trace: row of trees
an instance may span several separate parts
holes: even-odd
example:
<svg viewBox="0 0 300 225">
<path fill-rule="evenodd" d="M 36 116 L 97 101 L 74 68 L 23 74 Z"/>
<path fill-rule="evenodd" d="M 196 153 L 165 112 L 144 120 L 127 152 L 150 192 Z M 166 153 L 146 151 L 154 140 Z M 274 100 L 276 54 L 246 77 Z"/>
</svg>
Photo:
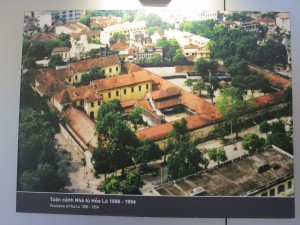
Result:
<svg viewBox="0 0 300 225">
<path fill-rule="evenodd" d="M 123 115 L 124 113 L 119 100 L 114 100 L 100 106 L 98 113 L 96 126 L 96 130 L 98 134 L 98 147 L 93 152 L 93 161 L 96 174 L 106 174 L 117 170 L 118 169 L 122 169 L 122 176 L 125 177 L 125 167 L 129 165 L 137 164 L 141 163 L 142 168 L 147 166 L 147 162 L 158 159 L 163 155 L 158 145 L 151 140 L 147 139 L 139 141 L 136 136 L 128 120 Z M 141 121 L 140 117 L 139 110 L 134 110 L 129 116 L 129 118 L 132 123 L 135 129 Z"/>
<path fill-rule="evenodd" d="M 54 140 L 55 130 L 46 115 L 42 115 L 31 108 L 24 108 L 20 110 L 19 129 L 18 158 L 18 190 L 29 191 L 40 191 L 44 192 L 53 191 L 61 191 L 64 187 L 63 173 L 59 168 L 55 156 L 55 144 Z"/>
<path fill-rule="evenodd" d="M 237 56 L 240 61 L 247 61 L 264 68 L 273 69 L 276 64 L 286 65 L 287 61 L 287 53 L 284 45 L 273 40 L 269 40 L 263 45 L 258 45 L 258 38 L 261 38 L 262 34 L 266 32 L 265 27 L 259 27 L 260 31 L 257 35 L 241 29 L 232 29 L 218 25 L 216 21 L 209 20 L 204 22 L 196 21 L 183 22 L 180 26 L 180 30 L 191 32 L 191 33 L 209 38 L 211 41 L 209 45 L 212 53 L 212 58 L 220 58 L 227 59 L 228 57 Z M 233 13 L 227 16 L 228 20 L 240 21 L 244 22 L 249 20 L 251 18 L 245 13 Z"/>
<path fill-rule="evenodd" d="M 22 62 L 23 66 L 27 68 L 36 68 L 35 60 L 39 60 L 43 59 L 47 56 L 50 60 L 52 50 L 56 47 L 71 47 L 70 36 L 69 34 L 61 33 L 56 39 L 47 41 L 38 41 L 34 42 L 29 39 L 28 37 L 24 37 L 23 39 Z M 54 66 L 56 65 L 60 65 L 62 62 L 61 57 L 60 59 L 56 56 L 51 60 L 57 62 L 55 63 L 50 64 Z"/>
</svg>

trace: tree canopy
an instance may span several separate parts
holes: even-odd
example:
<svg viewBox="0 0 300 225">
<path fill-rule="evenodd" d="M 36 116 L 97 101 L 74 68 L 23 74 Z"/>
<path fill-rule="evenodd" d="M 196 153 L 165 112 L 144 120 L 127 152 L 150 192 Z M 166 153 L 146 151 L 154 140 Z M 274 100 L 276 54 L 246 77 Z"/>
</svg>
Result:
<svg viewBox="0 0 300 225">
<path fill-rule="evenodd" d="M 240 115 L 250 110 L 253 106 L 252 102 L 251 100 L 245 101 L 244 100 L 239 89 L 234 87 L 229 87 L 231 88 L 224 89 L 219 96 L 216 103 L 218 111 L 228 123 L 229 121 L 231 125 L 231 129 L 233 128 L 232 127 L 238 124 L 239 118 Z M 235 126 L 236 132 L 236 137 L 238 137 L 238 133 L 240 126 Z"/>
<path fill-rule="evenodd" d="M 245 134 L 243 138 L 242 145 L 245 150 L 249 151 L 250 155 L 251 154 L 258 150 L 262 149 L 265 143 L 265 139 L 264 138 L 260 138 L 257 134 L 251 133 L 247 133 L 249 134 Z"/>
</svg>

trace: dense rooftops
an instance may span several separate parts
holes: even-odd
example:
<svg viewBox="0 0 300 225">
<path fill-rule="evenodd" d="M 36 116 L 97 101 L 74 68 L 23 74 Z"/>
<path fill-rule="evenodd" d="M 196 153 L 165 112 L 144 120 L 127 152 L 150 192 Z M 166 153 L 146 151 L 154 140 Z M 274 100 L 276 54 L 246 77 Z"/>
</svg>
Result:
<svg viewBox="0 0 300 225">
<path fill-rule="evenodd" d="M 258 192 L 268 188 L 269 185 L 276 184 L 277 179 L 278 182 L 293 176 L 293 157 L 285 152 L 270 147 L 260 153 L 249 156 L 244 156 L 225 163 L 222 165 L 218 166 L 214 169 L 208 169 L 173 182 L 167 184 L 161 187 L 156 188 L 153 194 L 160 195 L 179 195 L 184 196 L 197 195 L 220 196 L 229 196 L 254 195 Z"/>
</svg>

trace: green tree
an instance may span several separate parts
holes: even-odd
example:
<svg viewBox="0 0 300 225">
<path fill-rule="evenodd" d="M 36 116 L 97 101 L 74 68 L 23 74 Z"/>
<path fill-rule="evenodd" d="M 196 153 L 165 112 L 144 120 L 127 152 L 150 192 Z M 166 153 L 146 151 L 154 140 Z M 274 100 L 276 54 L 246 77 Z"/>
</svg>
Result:
<svg viewBox="0 0 300 225">
<path fill-rule="evenodd" d="M 175 38 L 171 38 L 168 40 L 164 39 L 158 40 L 156 45 L 159 47 L 162 47 L 163 51 L 163 57 L 166 58 L 172 59 L 175 55 L 177 49 L 180 49 L 180 46 L 178 42 Z"/>
<path fill-rule="evenodd" d="M 271 131 L 271 125 L 265 120 L 263 121 L 259 124 L 259 129 L 261 133 L 267 133 Z"/>
<path fill-rule="evenodd" d="M 130 153 L 134 148 L 138 147 L 138 140 L 134 133 L 130 128 L 128 122 L 124 119 L 123 115 L 123 111 L 119 100 L 114 100 L 107 103 L 101 105 L 98 112 L 96 127 L 96 130 L 99 136 L 98 145 L 102 145 L 102 148 L 106 150 L 106 151 L 110 151 L 113 157 L 114 167 L 122 169 L 122 176 L 126 175 L 125 174 L 125 166 L 126 166 L 132 163 L 132 159 Z M 93 158 L 93 160 L 97 160 L 97 158 Z"/>
<path fill-rule="evenodd" d="M 263 147 L 265 143 L 265 139 L 263 138 L 258 138 L 260 137 L 256 134 L 252 133 L 247 133 L 249 134 L 245 134 L 243 138 L 242 145 L 245 150 L 249 151 L 250 154 L 254 153 L 255 151 L 259 150 Z"/>
<path fill-rule="evenodd" d="M 186 65 L 188 61 L 184 54 L 183 53 L 181 49 L 177 49 L 175 53 L 175 54 L 172 59 L 173 63 L 175 63 L 175 65 Z"/>
<path fill-rule="evenodd" d="M 92 16 L 88 15 L 87 15 L 80 17 L 79 22 L 83 24 L 84 24 L 89 27 L 90 25 L 90 17 Z"/>
<path fill-rule="evenodd" d="M 23 56 L 26 55 L 29 48 L 31 44 L 31 41 L 27 38 L 23 38 L 22 53 Z"/>
<path fill-rule="evenodd" d="M 62 33 L 58 35 L 58 39 L 63 43 L 63 46 L 60 47 L 66 47 L 70 48 L 72 47 L 71 45 L 70 38 L 70 34 L 69 34 Z"/>
<path fill-rule="evenodd" d="M 224 148 L 213 148 L 208 150 L 208 155 L 209 159 L 213 161 L 218 163 L 223 162 L 227 160 L 227 156 L 225 151 Z"/>
<path fill-rule="evenodd" d="M 116 169 L 115 166 L 114 160 L 113 153 L 107 149 L 101 144 L 99 144 L 98 147 L 93 149 L 92 160 L 93 166 L 95 170 L 95 174 L 104 174 L 104 177 L 106 181 L 106 176 L 107 174 L 112 172 Z"/>
<path fill-rule="evenodd" d="M 31 57 L 35 59 L 43 59 L 45 56 L 45 47 L 44 42 L 37 42 L 35 43 L 34 43 L 28 48 L 27 53 L 27 57 Z"/>
<path fill-rule="evenodd" d="M 252 19 L 251 17 L 247 15 L 247 12 L 232 12 L 232 13 L 226 16 L 226 20 L 235 21 L 239 21 L 244 22 L 251 21 Z"/>
<path fill-rule="evenodd" d="M 218 99 L 216 103 L 218 111 L 223 117 L 225 120 L 231 124 L 231 134 L 233 126 L 235 126 L 236 134 L 236 138 L 238 138 L 239 126 L 237 126 L 239 120 L 239 116 L 243 113 L 245 113 L 250 110 L 253 106 L 253 104 L 251 100 L 245 101 L 244 100 L 238 88 L 233 87 L 229 87 L 231 88 L 224 89 L 219 96 Z"/>
<path fill-rule="evenodd" d="M 197 149 L 195 144 L 189 141 L 185 141 L 181 143 L 176 145 L 175 145 L 173 150 L 169 156 L 168 159 L 168 180 L 174 180 L 194 173 L 200 170 L 201 170 L 200 164 L 202 163 L 202 156 L 198 149 Z"/>
<path fill-rule="evenodd" d="M 215 74 L 217 70 L 218 64 L 216 60 L 210 60 L 202 58 L 199 58 L 195 63 L 195 69 L 203 76 L 207 76 Z"/>
<path fill-rule="evenodd" d="M 89 85 L 91 81 L 101 79 L 106 78 L 106 77 L 103 73 L 101 68 L 99 67 L 93 67 L 89 73 L 88 74 L 84 74 L 81 78 L 81 80 L 79 84 L 77 85 L 82 86 Z"/>
<path fill-rule="evenodd" d="M 201 97 L 202 93 L 202 90 L 206 89 L 205 88 L 205 83 L 203 79 L 197 79 L 196 81 L 195 79 L 192 85 L 192 91 L 195 93 L 199 94 Z"/>
<path fill-rule="evenodd" d="M 63 174 L 61 170 L 56 168 L 56 166 L 45 163 L 46 164 L 39 164 L 36 170 L 32 171 L 27 170 L 21 175 L 20 180 L 20 185 L 22 190 L 25 191 L 51 192 L 60 191 L 64 188 L 64 185 Z"/>
<path fill-rule="evenodd" d="M 162 22 L 162 20 L 160 16 L 154 13 L 148 13 L 150 14 L 146 15 L 146 26 L 148 27 L 159 26 L 157 27 L 161 26 Z"/>
<path fill-rule="evenodd" d="M 135 106 L 133 110 L 129 112 L 128 117 L 129 123 L 130 121 L 133 125 L 135 130 L 139 129 L 138 128 L 138 125 L 142 125 L 146 123 L 143 120 L 142 113 L 143 111 L 141 107 L 139 106 Z"/>
<path fill-rule="evenodd" d="M 33 57 L 25 57 L 23 61 L 23 65 L 24 67 L 29 69 L 30 68 L 37 68 L 37 65 Z"/>
<path fill-rule="evenodd" d="M 55 54 L 51 55 L 49 63 L 49 67 L 53 67 L 65 65 L 65 63 L 62 59 L 62 57 L 58 54 Z"/>
<path fill-rule="evenodd" d="M 110 44 L 112 45 L 119 40 L 124 41 L 126 41 L 126 35 L 122 33 L 121 33 L 118 32 L 114 33 L 110 39 Z"/>
<path fill-rule="evenodd" d="M 24 171 L 29 169 L 33 170 L 37 168 L 38 164 L 48 163 L 52 165 L 56 164 L 55 159 L 54 139 L 55 131 L 51 124 L 35 111 L 29 108 L 20 110 L 19 129 L 19 136 L 18 155 L 19 153 L 18 162 L 18 169 L 19 175 Z"/>
<path fill-rule="evenodd" d="M 195 143 L 190 140 L 190 136 L 188 132 L 187 122 L 186 118 L 173 123 L 173 129 L 169 135 L 166 149 L 170 149 L 171 153 L 168 158 L 168 180 L 173 180 L 196 172 L 201 170 L 200 164 L 202 163 L 202 155 L 196 147 L 196 143 Z"/>
<path fill-rule="evenodd" d="M 225 60 L 224 64 L 226 68 L 226 71 L 234 77 L 239 75 L 244 76 L 248 76 L 250 73 L 249 67 L 247 62 L 246 61 L 242 61 L 238 60 L 238 61 L 231 62 L 232 59 L 235 59 L 235 57 L 231 58 L 229 58 Z"/>
<path fill-rule="evenodd" d="M 153 66 L 157 66 L 162 63 L 162 57 L 159 55 L 154 55 L 146 61 L 148 61 L 148 63 L 149 63 L 153 65 Z"/>
<path fill-rule="evenodd" d="M 120 181 L 119 180 L 116 175 L 113 174 L 112 176 L 108 177 L 105 181 L 103 187 L 103 191 L 104 189 L 105 194 L 122 194 L 122 190 Z"/>
<path fill-rule="evenodd" d="M 147 163 L 151 161 L 160 159 L 162 155 L 162 152 L 159 147 L 153 140 L 148 139 L 144 139 L 139 142 L 139 146 L 137 148 L 133 149 L 132 150 L 132 157 L 136 163 L 142 163 L 141 168 L 143 169 L 147 168 Z"/>
<path fill-rule="evenodd" d="M 141 176 L 140 176 L 138 172 L 134 171 L 127 175 L 123 185 L 123 193 L 126 194 L 134 194 L 136 195 L 141 194 L 140 190 L 138 189 L 142 187 L 144 183 Z"/>
<path fill-rule="evenodd" d="M 225 127 L 225 125 L 221 124 L 217 124 L 219 125 L 215 125 L 214 130 L 214 132 L 213 132 L 216 138 L 221 138 L 224 142 L 225 136 L 227 133 L 228 133 Z"/>
</svg>

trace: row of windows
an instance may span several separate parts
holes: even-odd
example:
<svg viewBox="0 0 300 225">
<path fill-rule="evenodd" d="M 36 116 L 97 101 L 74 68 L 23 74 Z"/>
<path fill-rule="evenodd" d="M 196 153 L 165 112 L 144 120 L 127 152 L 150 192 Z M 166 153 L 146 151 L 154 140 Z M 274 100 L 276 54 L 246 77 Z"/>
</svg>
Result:
<svg viewBox="0 0 300 225">
<path fill-rule="evenodd" d="M 117 73 L 119 71 L 119 67 L 116 67 L 115 70 Z M 109 68 L 109 73 L 111 73 L 112 72 L 112 68 Z M 106 69 L 102 70 L 103 74 L 105 74 L 105 70 Z"/>
<path fill-rule="evenodd" d="M 124 95 L 128 94 L 127 93 L 127 89 L 124 89 L 123 92 Z M 142 86 L 138 86 L 138 90 L 141 91 L 142 91 Z M 131 93 L 134 93 L 134 87 L 131 87 Z M 146 84 L 146 90 L 150 89 L 149 88 L 149 84 Z M 119 90 L 116 91 L 116 96 L 119 96 Z M 111 92 L 108 93 L 108 98 L 111 98 Z"/>
<path fill-rule="evenodd" d="M 78 77 L 76 74 L 75 76 L 75 81 L 79 80 L 78 79 Z M 119 67 L 116 67 L 116 71 L 118 72 L 119 71 Z M 112 68 L 109 68 L 109 72 L 111 73 L 112 72 Z M 105 70 L 102 70 L 103 74 L 105 74 Z M 70 77 L 69 80 L 70 83 L 72 81 Z"/>
<path fill-rule="evenodd" d="M 291 180 L 287 182 L 287 185 L 283 184 L 277 186 L 277 193 L 279 194 L 283 192 L 285 192 L 285 190 L 288 190 L 292 188 L 292 182 Z M 276 187 L 273 188 L 268 191 L 262 193 L 261 196 L 275 196 L 276 194 Z"/>
<path fill-rule="evenodd" d="M 94 102 L 91 102 L 91 108 L 93 108 L 95 104 Z M 100 106 L 101 105 L 101 101 L 97 101 L 97 105 Z"/>
</svg>

